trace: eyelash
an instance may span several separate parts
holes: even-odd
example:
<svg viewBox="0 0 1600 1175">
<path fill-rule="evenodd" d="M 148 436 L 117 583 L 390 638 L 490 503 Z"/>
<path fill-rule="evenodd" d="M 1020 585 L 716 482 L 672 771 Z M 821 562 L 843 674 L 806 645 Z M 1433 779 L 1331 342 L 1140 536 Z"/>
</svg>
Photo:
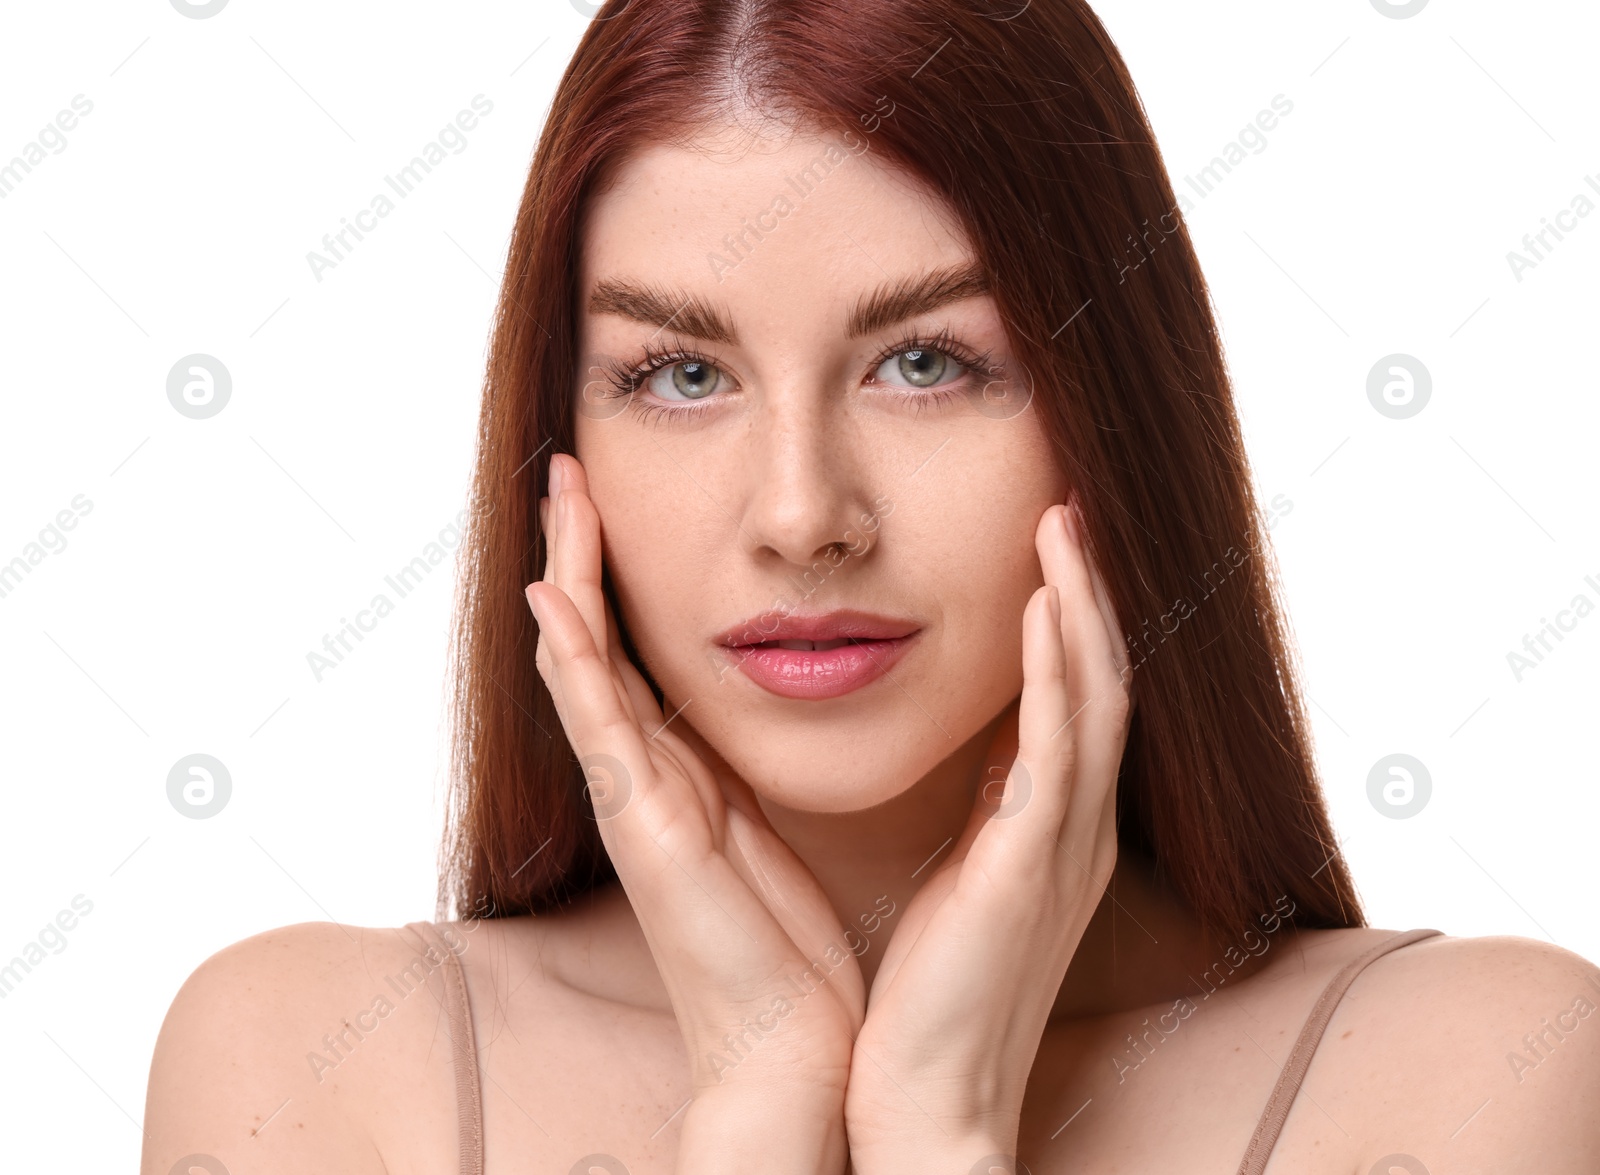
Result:
<svg viewBox="0 0 1600 1175">
<path fill-rule="evenodd" d="M 996 365 L 990 351 L 975 352 L 959 340 L 946 327 L 931 335 L 915 335 L 904 339 L 881 352 L 870 364 L 873 372 L 889 358 L 913 350 L 934 350 L 953 360 L 965 370 L 963 378 L 949 385 L 930 390 L 895 389 L 895 393 L 914 403 L 919 411 L 964 393 L 964 384 L 969 377 L 978 376 L 993 379 L 1003 374 L 1003 366 Z M 647 342 L 643 348 L 643 357 L 632 366 L 615 362 L 606 365 L 606 376 L 613 396 L 632 397 L 642 383 L 656 372 L 679 363 L 694 362 L 707 364 L 722 370 L 717 358 L 689 349 L 665 350 Z M 635 397 L 630 405 L 643 419 L 661 414 L 686 419 L 708 408 L 716 397 L 714 393 L 693 406 L 672 407 L 644 402 Z"/>
</svg>

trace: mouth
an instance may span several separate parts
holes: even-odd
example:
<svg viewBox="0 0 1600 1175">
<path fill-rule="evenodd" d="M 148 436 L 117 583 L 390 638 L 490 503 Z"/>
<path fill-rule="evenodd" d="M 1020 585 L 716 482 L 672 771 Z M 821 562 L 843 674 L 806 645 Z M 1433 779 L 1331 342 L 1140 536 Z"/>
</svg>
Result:
<svg viewBox="0 0 1600 1175">
<path fill-rule="evenodd" d="M 750 647 L 759 648 L 779 648 L 797 651 L 825 651 L 845 646 L 852 643 L 852 638 L 840 638 L 842 639 L 823 641 L 793 640 L 765 641 Z"/>
<path fill-rule="evenodd" d="M 922 629 L 912 621 L 855 611 L 838 611 L 808 616 L 771 612 L 745 621 L 716 638 L 740 670 L 757 685 L 781 697 L 803 700 L 825 700 L 860 690 L 886 675 L 913 645 Z"/>
</svg>

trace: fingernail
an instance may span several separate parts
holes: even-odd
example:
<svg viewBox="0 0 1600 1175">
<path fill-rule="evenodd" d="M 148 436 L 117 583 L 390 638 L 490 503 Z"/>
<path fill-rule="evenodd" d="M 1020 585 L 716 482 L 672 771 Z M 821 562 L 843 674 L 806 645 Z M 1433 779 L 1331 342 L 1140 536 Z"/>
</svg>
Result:
<svg viewBox="0 0 1600 1175">
<path fill-rule="evenodd" d="M 1047 596 L 1052 617 L 1055 624 L 1059 627 L 1062 617 L 1059 590 L 1053 585 L 1049 585 Z"/>
<path fill-rule="evenodd" d="M 562 488 L 564 480 L 562 463 L 558 459 L 560 454 L 553 454 L 551 460 L 549 470 L 549 497 L 553 500 L 558 498 Z"/>
<path fill-rule="evenodd" d="M 537 611 L 533 589 L 534 585 L 530 584 L 525 587 L 524 596 L 531 610 L 537 617 Z"/>
<path fill-rule="evenodd" d="M 1074 545 L 1079 545 L 1079 536 L 1073 508 L 1070 504 L 1064 507 L 1062 515 L 1062 523 L 1068 537 Z"/>
<path fill-rule="evenodd" d="M 550 499 L 547 497 L 540 497 L 538 504 L 538 513 L 541 530 L 548 531 L 548 514 Z"/>
</svg>

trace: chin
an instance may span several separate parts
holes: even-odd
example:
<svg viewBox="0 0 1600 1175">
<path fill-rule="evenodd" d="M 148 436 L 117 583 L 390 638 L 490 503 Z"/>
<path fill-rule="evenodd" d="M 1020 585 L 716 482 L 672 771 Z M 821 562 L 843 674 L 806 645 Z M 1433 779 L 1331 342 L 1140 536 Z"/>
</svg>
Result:
<svg viewBox="0 0 1600 1175">
<path fill-rule="evenodd" d="M 752 763 L 751 774 L 742 773 L 762 802 L 808 813 L 850 814 L 882 805 L 909 791 L 940 759 L 930 755 L 925 765 L 879 752 L 868 757 L 850 754 L 848 748 L 804 746 L 805 740 L 796 740 L 802 745 L 781 764 Z"/>
<path fill-rule="evenodd" d="M 882 682 L 868 690 L 827 703 L 779 703 L 791 713 L 772 715 L 763 706 L 725 710 L 709 723 L 704 714 L 695 728 L 763 802 L 802 812 L 847 814 L 873 808 L 901 796 L 980 735 L 987 743 L 987 727 L 1020 691 L 1020 666 L 1017 683 L 994 683 L 996 688 L 976 697 L 967 692 L 941 698 L 925 688 L 916 701 L 894 683 Z"/>
</svg>

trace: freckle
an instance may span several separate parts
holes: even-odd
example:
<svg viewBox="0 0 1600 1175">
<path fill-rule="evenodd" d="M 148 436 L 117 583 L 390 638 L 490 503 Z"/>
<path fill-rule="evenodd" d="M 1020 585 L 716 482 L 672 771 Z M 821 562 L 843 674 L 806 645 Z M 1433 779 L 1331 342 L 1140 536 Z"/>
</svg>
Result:
<svg viewBox="0 0 1600 1175">
<path fill-rule="evenodd" d="M 1340 1039 L 1345 1039 L 1353 1035 L 1353 1029 L 1349 1030 L 1346 1030 L 1342 1035 Z"/>
</svg>

